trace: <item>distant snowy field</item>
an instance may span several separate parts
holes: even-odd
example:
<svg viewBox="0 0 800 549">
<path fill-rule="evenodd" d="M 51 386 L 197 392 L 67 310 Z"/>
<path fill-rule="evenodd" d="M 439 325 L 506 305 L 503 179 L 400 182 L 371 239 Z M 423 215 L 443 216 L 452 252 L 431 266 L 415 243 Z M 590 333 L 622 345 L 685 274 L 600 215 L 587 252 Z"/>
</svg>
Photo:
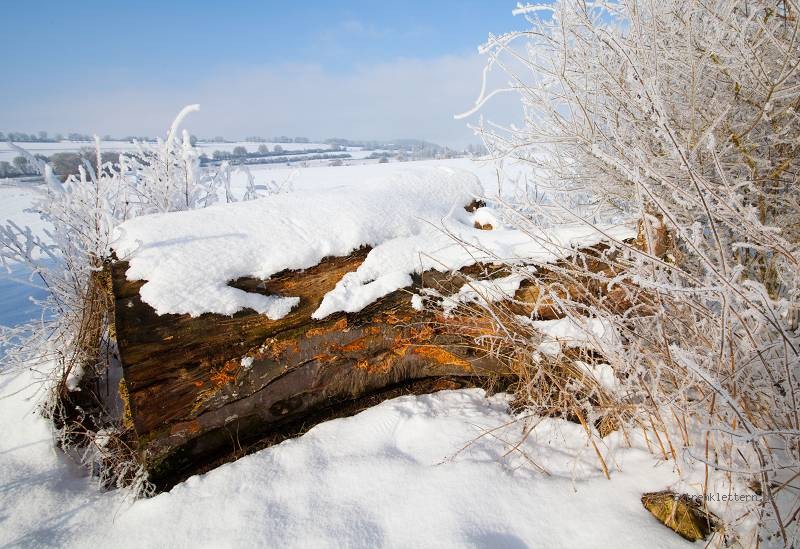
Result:
<svg viewBox="0 0 800 549">
<path fill-rule="evenodd" d="M 286 151 L 309 149 L 329 149 L 330 145 L 322 143 L 266 143 L 244 142 L 218 143 L 198 142 L 196 148 L 202 153 L 210 155 L 217 150 L 231 152 L 236 146 L 243 146 L 250 152 L 256 152 L 260 145 L 267 145 L 271 152 L 277 144 Z M 21 147 L 33 154 L 41 154 L 47 156 L 61 152 L 75 152 L 86 147 L 94 147 L 94 143 L 88 142 L 77 142 L 63 141 L 54 143 L 16 143 Z M 119 152 L 136 150 L 136 146 L 132 143 L 124 141 L 101 141 L 101 149 L 105 151 L 119 151 Z M 5 142 L 0 142 L 0 161 L 10 161 L 20 154 Z M 350 151 L 355 156 L 363 151 Z M 370 153 L 366 151 L 365 156 Z"/>
<path fill-rule="evenodd" d="M 314 166 L 305 168 L 281 166 L 252 166 L 250 170 L 258 184 L 271 181 L 279 183 L 290 181 L 293 188 L 306 190 L 344 188 L 371 179 L 405 171 L 409 168 L 424 166 L 440 166 L 463 169 L 474 173 L 479 179 L 487 195 L 491 196 L 497 193 L 498 184 L 496 171 L 492 162 L 483 160 L 476 161 L 468 158 L 428 160 L 409 162 L 391 162 L 383 164 L 362 164 L 339 166 Z M 234 190 L 241 194 L 246 184 L 246 176 L 242 173 L 238 173 L 233 178 Z"/>
<path fill-rule="evenodd" d="M 323 423 L 306 434 L 190 479 L 153 499 L 133 501 L 125 490 L 105 491 L 54 446 L 51 425 L 35 412 L 41 396 L 40 372 L 0 370 L 0 530 L 0 546 L 119 547 L 472 547 L 500 548 L 543 547 L 680 547 L 690 545 L 657 522 L 639 503 L 642 492 L 664 489 L 674 480 L 672 464 L 653 458 L 639 439 L 628 449 L 617 432 L 603 440 L 614 482 L 606 481 L 580 426 L 558 419 L 543 419 L 517 451 L 509 444 L 520 440 L 523 426 L 508 413 L 504 394 L 487 398 L 481 390 L 447 391 L 425 396 L 407 396 L 388 401 L 355 416 Z M 344 201 L 350 186 L 412 166 L 433 165 L 461 168 L 475 173 L 490 196 L 498 189 L 493 165 L 460 159 L 456 160 L 332 167 L 253 169 L 257 184 L 290 181 L 294 190 L 340 190 Z M 46 229 L 35 215 L 24 212 L 34 196 L 30 189 L 0 186 L 0 217 L 31 225 L 38 233 Z M 13 324 L 27 316 L 20 305 L 31 291 L 21 284 L 4 283 L 0 288 L 0 323 Z M 247 181 L 243 174 L 234 180 L 236 195 L 241 195 Z"/>
</svg>

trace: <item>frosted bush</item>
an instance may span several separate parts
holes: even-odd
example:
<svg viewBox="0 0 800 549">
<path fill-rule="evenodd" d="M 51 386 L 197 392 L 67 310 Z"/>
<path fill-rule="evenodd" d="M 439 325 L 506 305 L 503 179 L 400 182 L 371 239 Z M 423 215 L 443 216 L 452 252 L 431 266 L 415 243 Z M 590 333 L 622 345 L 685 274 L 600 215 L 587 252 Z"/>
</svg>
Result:
<svg viewBox="0 0 800 549">
<path fill-rule="evenodd" d="M 673 459 L 682 482 L 681 463 L 701 462 L 711 473 L 726 478 L 730 489 L 748 486 L 764 496 L 762 505 L 717 508 L 726 524 L 728 539 L 755 544 L 754 536 L 796 546 L 800 512 L 795 485 L 800 471 L 800 339 L 796 320 L 800 282 L 800 51 L 800 13 L 796 2 L 682 0 L 599 2 L 564 0 L 550 4 L 520 6 L 515 12 L 528 20 L 529 30 L 491 37 L 481 50 L 488 58 L 486 71 L 505 70 L 509 86 L 499 90 L 482 90 L 472 113 L 497 93 L 518 93 L 524 113 L 524 123 L 506 128 L 476 128 L 495 156 L 514 159 L 530 167 L 538 194 L 506 202 L 507 216 L 522 228 L 577 220 L 591 226 L 604 219 L 627 215 L 642 220 L 639 242 L 615 241 L 609 249 L 577 254 L 575 260 L 550 268 L 562 282 L 541 287 L 540 301 L 549 300 L 560 316 L 597 318 L 617 329 L 621 344 L 605 348 L 601 360 L 611 365 L 619 384 L 613 395 L 591 386 L 576 390 L 570 357 L 541 362 L 531 360 L 542 337 L 526 319 L 492 305 L 490 319 L 497 337 L 482 336 L 480 343 L 513 363 L 520 374 L 519 397 L 532 410 L 587 419 L 601 408 L 625 429 L 642 428 L 665 458 Z M 487 317 L 487 308 L 472 307 L 478 316 Z M 702 489 L 711 489 L 706 475 Z"/>
<path fill-rule="evenodd" d="M 126 179 L 127 186 L 130 190 L 131 202 L 140 214 L 185 210 L 208 206 L 217 201 L 217 188 L 222 180 L 229 182 L 229 171 L 225 165 L 214 174 L 200 169 L 200 160 L 198 152 L 191 144 L 187 130 L 179 131 L 181 123 L 188 114 L 199 110 L 199 105 L 189 105 L 180 112 L 169 129 L 165 139 L 158 138 L 155 145 L 137 142 L 137 151 L 120 155 L 120 168 Z M 230 198 L 230 188 L 226 185 L 226 197 Z"/>
<path fill-rule="evenodd" d="M 105 266 L 112 258 L 113 231 L 122 221 L 144 214 L 198 208 L 214 204 L 222 193 L 226 201 L 237 201 L 230 189 L 231 170 L 226 164 L 214 170 L 204 170 L 186 131 L 179 132 L 184 117 L 199 108 L 194 104 L 181 110 L 164 139 L 154 145 L 140 144 L 135 152 L 121 154 L 118 163 L 102 162 L 99 140 L 96 144 L 96 162 L 86 162 L 62 183 L 48 164 L 17 148 L 45 179 L 32 208 L 49 224 L 44 236 L 9 221 L 0 227 L 0 262 L 9 274 L 17 264 L 27 270 L 26 283 L 45 291 L 40 322 L 16 328 L 4 328 L 0 335 L 6 368 L 31 367 L 42 370 L 45 394 L 43 409 L 59 428 L 58 441 L 66 448 L 80 447 L 78 457 L 108 485 L 130 484 L 140 494 L 151 490 L 142 471 L 134 462 L 123 438 L 116 382 L 119 378 L 115 344 L 110 334 L 110 297 Z M 257 198 L 257 189 L 252 180 L 244 199 Z"/>
</svg>

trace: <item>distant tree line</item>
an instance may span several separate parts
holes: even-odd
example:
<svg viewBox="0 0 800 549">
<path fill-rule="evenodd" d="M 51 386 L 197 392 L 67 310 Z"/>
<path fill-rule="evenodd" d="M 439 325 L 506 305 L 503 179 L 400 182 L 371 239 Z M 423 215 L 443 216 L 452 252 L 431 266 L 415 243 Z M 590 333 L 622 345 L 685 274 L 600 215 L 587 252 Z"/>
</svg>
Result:
<svg viewBox="0 0 800 549">
<path fill-rule="evenodd" d="M 357 141 L 341 138 L 331 138 L 324 141 L 334 149 L 343 149 L 347 147 L 358 147 L 363 150 L 374 151 L 367 159 L 377 159 L 381 162 L 390 157 L 395 157 L 398 161 L 430 159 L 434 158 L 455 158 L 467 155 L 485 154 L 486 149 L 481 145 L 471 145 L 461 152 L 456 150 L 423 140 L 415 139 L 398 139 L 390 141 Z"/>
<path fill-rule="evenodd" d="M 313 154 L 309 154 L 310 151 L 286 151 L 283 155 L 277 156 L 273 153 L 266 155 L 251 154 L 240 156 L 236 156 L 230 153 L 226 153 L 222 151 L 214 151 L 223 153 L 219 157 L 215 154 L 213 158 L 203 155 L 200 156 L 201 165 L 214 165 L 226 160 L 232 165 L 273 164 L 277 164 L 316 160 L 325 160 L 344 159 L 353 158 L 349 153 L 335 153 L 325 152 Z M 323 149 L 316 149 L 316 151 L 326 151 Z"/>
<path fill-rule="evenodd" d="M 40 131 L 36 133 L 28 133 L 12 131 L 10 132 L 4 132 L 0 131 L 0 142 L 4 142 L 8 141 L 20 143 L 55 143 L 63 141 L 82 142 L 94 142 L 94 137 L 90 135 L 74 132 L 65 134 L 59 133 L 51 135 L 44 131 Z M 154 142 L 156 139 L 148 136 L 137 136 L 131 135 L 123 137 L 114 137 L 107 134 L 102 137 L 102 141 L 117 141 L 130 142 L 134 141 L 147 142 Z"/>
<path fill-rule="evenodd" d="M 248 136 L 242 141 L 253 143 L 311 143 L 310 139 L 306 137 L 296 137 L 280 136 L 272 137 Z M 217 137 L 201 139 L 202 142 L 217 143 L 232 143 L 237 141 L 231 140 L 227 140 L 220 136 L 215 136 Z"/>
<path fill-rule="evenodd" d="M 64 180 L 70 175 L 78 175 L 80 166 L 87 162 L 96 170 L 96 153 L 93 149 L 86 147 L 77 152 L 60 152 L 47 156 L 39 154 L 34 155 L 34 158 L 48 162 L 59 177 Z M 28 158 L 20 155 L 15 157 L 11 162 L 5 161 L 0 161 L 0 178 L 21 177 L 38 175 L 38 170 Z M 106 151 L 101 153 L 101 163 L 116 162 L 119 157 L 119 152 Z"/>
<path fill-rule="evenodd" d="M 269 142 L 272 143 L 311 143 L 310 139 L 306 137 L 294 137 L 282 136 L 272 137 L 266 138 L 258 136 L 247 137 L 244 141 L 248 142 L 263 143 Z"/>
<path fill-rule="evenodd" d="M 446 148 L 437 144 L 417 139 L 400 139 L 389 141 L 365 140 L 351 140 L 343 138 L 330 138 L 323 141 L 327 144 L 343 147 L 358 147 L 364 150 L 376 150 L 399 151 L 426 151 L 432 156 L 443 151 Z"/>
<path fill-rule="evenodd" d="M 21 132 L 0 132 L 0 141 L 27 142 L 54 142 L 62 140 L 63 136 L 60 134 L 50 137 L 46 131 L 41 131 L 34 134 L 33 133 L 29 134 Z"/>
<path fill-rule="evenodd" d="M 274 145 L 272 152 L 267 145 L 262 144 L 258 148 L 256 152 L 248 152 L 245 146 L 235 146 L 231 152 L 219 150 L 214 151 L 211 158 L 216 161 L 228 160 L 253 159 L 280 156 L 330 153 L 331 149 L 322 149 L 318 148 L 287 151 L 283 149 L 280 145 Z"/>
</svg>

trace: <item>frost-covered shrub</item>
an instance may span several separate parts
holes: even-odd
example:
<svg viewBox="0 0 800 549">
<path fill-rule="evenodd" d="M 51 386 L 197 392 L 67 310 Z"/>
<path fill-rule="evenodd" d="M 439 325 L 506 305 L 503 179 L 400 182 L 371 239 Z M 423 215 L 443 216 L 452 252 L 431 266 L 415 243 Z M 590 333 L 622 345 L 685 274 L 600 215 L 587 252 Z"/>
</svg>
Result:
<svg viewBox="0 0 800 549">
<path fill-rule="evenodd" d="M 186 129 L 179 133 L 180 125 L 187 115 L 198 110 L 199 105 L 189 105 L 179 113 L 170 128 L 165 139 L 159 138 L 155 145 L 137 142 L 137 151 L 120 155 L 120 167 L 130 191 L 130 202 L 139 214 L 185 210 L 208 206 L 218 200 L 216 191 L 221 180 L 215 175 L 200 169 L 200 155 L 191 143 L 191 138 Z M 226 172 L 220 170 L 217 174 Z"/>
<path fill-rule="evenodd" d="M 179 139 L 179 127 L 185 116 L 199 107 L 195 105 L 184 108 L 173 123 L 165 139 L 152 146 L 140 143 L 137 151 L 120 155 L 118 163 L 104 162 L 98 140 L 93 163 L 84 159 L 77 172 L 62 182 L 48 164 L 18 148 L 43 177 L 44 185 L 35 189 L 39 195 L 31 207 L 49 226 L 42 236 L 9 220 L 0 227 L 0 263 L 10 274 L 15 266 L 27 270 L 27 283 L 46 291 L 40 322 L 16 328 L 2 328 L 0 342 L 4 347 L 4 366 L 34 367 L 42 371 L 46 397 L 42 407 L 59 429 L 59 441 L 65 448 L 76 449 L 80 459 L 108 485 L 131 485 L 137 493 L 147 493 L 150 488 L 125 442 L 117 384 L 120 374 L 115 355 L 115 344 L 109 333 L 110 294 L 104 267 L 111 258 L 116 225 L 132 217 L 145 214 L 205 207 L 219 200 L 237 201 L 230 189 L 231 170 L 226 164 L 213 171 L 201 169 L 198 154 L 185 130 Z M 259 186 L 250 178 L 244 200 L 259 197 Z"/>
<path fill-rule="evenodd" d="M 94 164 L 86 161 L 78 169 L 78 175 L 71 175 L 62 183 L 47 163 L 31 158 L 44 178 L 44 185 L 35 189 L 39 195 L 30 208 L 49 224 L 44 236 L 36 234 L 28 227 L 23 228 L 11 221 L 0 227 L 0 261 L 7 270 L 17 263 L 27 268 L 30 282 L 47 291 L 43 317 L 58 342 L 54 350 L 62 355 L 79 352 L 81 345 L 72 345 L 84 337 L 87 297 L 93 273 L 97 273 L 109 257 L 113 229 L 126 215 L 124 203 L 124 188 L 116 165 L 102 162 L 98 143 L 96 148 L 97 154 Z M 61 391 L 66 389 L 70 365 L 59 381 Z M 81 362 L 62 356 L 63 360 L 73 363 Z"/>
<path fill-rule="evenodd" d="M 529 30 L 490 38 L 481 50 L 488 58 L 487 71 L 501 69 L 510 77 L 507 89 L 481 92 L 476 110 L 495 93 L 519 93 L 525 122 L 509 128 L 476 128 L 495 156 L 515 159 L 529 166 L 538 194 L 509 200 L 507 216 L 521 226 L 577 221 L 592 227 L 599 220 L 628 217 L 641 220 L 640 242 L 616 242 L 601 255 L 579 254 L 577 259 L 551 268 L 562 282 L 541 288 L 540 301 L 549 301 L 562 317 L 599 319 L 619 334 L 615 344 L 602 346 L 601 359 L 612 367 L 619 386 L 604 401 L 622 427 L 647 430 L 657 451 L 678 462 L 699 462 L 728 480 L 729 488 L 748 486 L 764 496 L 761 504 L 717 509 L 727 523 L 729 540 L 737 535 L 748 544 L 747 526 L 758 522 L 760 537 L 797 545 L 800 508 L 793 485 L 800 474 L 800 336 L 797 324 L 800 269 L 800 12 L 796 1 L 722 0 L 707 2 L 684 0 L 591 2 L 564 0 L 550 4 L 517 8 L 530 24 Z M 598 409 L 598 400 L 576 375 L 566 374 L 562 363 L 575 364 L 563 354 L 539 362 L 542 337 L 527 318 L 492 311 L 491 320 L 503 335 L 491 347 L 512 359 L 521 373 L 520 400 L 542 413 L 547 406 L 568 417 L 578 409 Z M 556 379 L 556 399 L 541 385 Z M 655 242 L 666 228 L 666 246 Z M 702 478 L 703 491 L 712 487 Z"/>
<path fill-rule="evenodd" d="M 120 157 L 120 169 L 128 195 L 128 205 L 137 215 L 194 209 L 206 207 L 223 199 L 228 202 L 252 200 L 261 197 L 260 189 L 272 194 L 271 190 L 256 184 L 252 175 L 246 166 L 231 167 L 226 160 L 215 168 L 205 169 L 201 167 L 200 154 L 192 143 L 192 138 L 186 130 L 180 131 L 180 126 L 187 115 L 199 110 L 199 105 L 189 105 L 178 114 L 164 139 L 159 138 L 155 145 L 137 142 L 137 151 L 123 153 Z M 231 191 L 231 177 L 236 172 L 244 173 L 248 181 L 245 192 L 240 199 Z"/>
<path fill-rule="evenodd" d="M 108 334 L 110 298 L 102 272 L 104 264 L 110 257 L 114 228 L 131 213 L 125 202 L 126 189 L 117 164 L 103 162 L 98 141 L 94 163 L 86 161 L 62 183 L 48 164 L 33 158 L 45 184 L 37 189 L 38 197 L 31 206 L 49 225 L 44 235 L 39 235 L 10 221 L 0 227 L 0 262 L 11 272 L 11 266 L 20 266 L 28 272 L 28 282 L 46 292 L 40 322 L 9 331 L 0 343 L 8 343 L 4 360 L 7 368 L 16 364 L 37 369 L 42 373 L 45 392 L 43 411 L 57 425 L 59 442 L 64 448 L 84 447 L 81 458 L 86 465 L 98 471 L 105 483 L 133 482 L 146 489 L 143 477 L 128 461 L 118 456 L 103 467 L 98 466 L 98 453 L 89 450 L 94 447 L 94 433 L 100 426 L 114 421 L 109 412 L 115 388 L 106 383 L 115 374 L 110 371 L 114 361 L 115 347 Z"/>
</svg>

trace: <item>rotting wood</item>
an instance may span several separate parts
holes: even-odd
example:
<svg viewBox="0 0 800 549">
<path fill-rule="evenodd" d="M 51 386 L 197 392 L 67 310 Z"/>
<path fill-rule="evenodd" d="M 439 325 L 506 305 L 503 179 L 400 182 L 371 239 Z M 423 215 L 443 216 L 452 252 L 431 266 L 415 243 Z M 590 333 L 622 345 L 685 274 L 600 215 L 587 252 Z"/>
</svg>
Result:
<svg viewBox="0 0 800 549">
<path fill-rule="evenodd" d="M 431 322 L 430 314 L 412 309 L 408 290 L 397 290 L 355 314 L 340 313 L 321 320 L 311 320 L 310 315 L 343 275 L 357 268 L 370 250 L 363 248 L 345 257 L 326 258 L 311 269 L 282 272 L 265 281 L 245 277 L 230 284 L 245 291 L 300 297 L 300 304 L 283 319 L 273 321 L 248 309 L 231 316 L 208 314 L 193 318 L 187 315 L 159 315 L 139 298 L 139 290 L 144 282 L 126 280 L 127 262 L 118 261 L 111 265 L 117 342 L 124 373 L 125 410 L 134 431 L 140 458 L 157 484 L 164 487 L 228 453 L 234 456 L 241 448 L 285 430 L 285 425 L 307 424 L 319 411 L 345 407 L 358 399 L 423 380 L 473 378 L 467 385 L 508 373 L 491 357 L 480 356 Z M 432 271 L 416 277 L 415 286 L 430 285 L 455 291 L 464 281 L 457 276 Z"/>
<path fill-rule="evenodd" d="M 641 499 L 643 506 L 658 520 L 663 524 L 674 531 L 682 537 L 692 542 L 703 540 L 720 527 L 719 519 L 702 506 L 696 499 L 685 495 L 681 495 L 668 491 L 645 493 Z"/>
<path fill-rule="evenodd" d="M 109 267 L 113 297 L 114 328 L 125 378 L 119 389 L 125 403 L 125 418 L 140 460 L 160 488 L 168 488 L 178 480 L 218 462 L 237 457 L 248 448 L 257 448 L 265 441 L 282 439 L 299 425 L 305 429 L 319 421 L 358 408 L 356 402 L 374 401 L 401 389 L 419 391 L 436 386 L 435 379 L 446 378 L 467 386 L 510 375 L 510 370 L 499 361 L 465 343 L 466 339 L 497 329 L 489 323 L 475 324 L 475 317 L 456 318 L 470 333 L 450 329 L 437 314 L 412 309 L 410 294 L 421 287 L 433 287 L 445 295 L 455 293 L 470 276 L 502 276 L 505 268 L 480 265 L 464 268 L 459 274 L 429 271 L 415 277 L 412 288 L 395 291 L 356 313 L 338 313 L 317 321 L 309 316 L 345 273 L 353 271 L 365 260 L 370 248 L 361 248 L 345 257 L 327 257 L 314 267 L 298 271 L 284 271 L 264 280 L 240 278 L 229 285 L 249 292 L 300 297 L 300 303 L 285 317 L 275 321 L 248 309 L 230 316 L 206 314 L 194 318 L 187 315 L 159 315 L 139 298 L 139 290 L 145 282 L 126 280 L 127 262 L 115 261 Z M 560 316 L 553 303 L 539 298 L 540 285 L 525 282 L 513 300 L 520 314 L 546 319 Z M 560 284 L 557 271 L 539 273 L 542 284 Z M 580 280 L 563 291 L 573 299 L 580 296 Z M 588 287 L 595 296 L 604 294 L 604 289 Z M 597 269 L 608 267 L 600 260 Z"/>
</svg>

